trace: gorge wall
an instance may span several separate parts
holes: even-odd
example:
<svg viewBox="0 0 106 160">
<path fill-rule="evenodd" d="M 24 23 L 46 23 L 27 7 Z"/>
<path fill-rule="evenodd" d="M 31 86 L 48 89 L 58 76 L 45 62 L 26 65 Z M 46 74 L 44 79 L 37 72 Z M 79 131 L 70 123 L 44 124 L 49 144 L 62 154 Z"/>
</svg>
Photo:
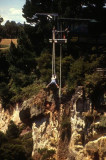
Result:
<svg viewBox="0 0 106 160">
<path fill-rule="evenodd" d="M 0 130 L 5 132 L 8 126 L 9 121 L 12 120 L 18 125 L 21 123 L 24 123 L 32 129 L 33 147 L 32 156 L 34 160 L 46 159 L 67 160 L 106 160 L 106 135 L 105 128 L 98 127 L 100 123 L 100 115 L 106 117 L 105 109 L 104 105 L 104 112 L 98 112 L 94 109 L 93 109 L 89 98 L 85 95 L 83 87 L 79 86 L 71 97 L 68 93 L 61 101 L 61 104 L 59 101 L 58 94 L 58 90 L 47 90 L 49 89 L 43 90 L 43 89 L 35 96 L 25 101 L 20 105 L 16 106 L 11 115 L 8 111 L 4 111 L 1 107 L 0 110 Z"/>
</svg>

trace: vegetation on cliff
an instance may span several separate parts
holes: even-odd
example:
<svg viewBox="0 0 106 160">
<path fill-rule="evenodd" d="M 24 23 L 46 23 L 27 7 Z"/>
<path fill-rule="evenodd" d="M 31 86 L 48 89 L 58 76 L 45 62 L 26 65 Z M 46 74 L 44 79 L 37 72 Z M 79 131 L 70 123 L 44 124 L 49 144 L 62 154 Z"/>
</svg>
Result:
<svg viewBox="0 0 106 160">
<path fill-rule="evenodd" d="M 32 147 L 33 145 L 32 138 L 32 134 L 28 133 L 25 134 L 20 136 L 20 130 L 15 124 L 13 121 L 10 121 L 10 123 L 8 127 L 8 129 L 5 135 L 3 132 L 0 132 L 0 159 L 17 160 L 31 160 Z"/>
<path fill-rule="evenodd" d="M 47 18 L 47 16 L 39 15 L 36 18 L 35 14 L 41 12 L 56 12 L 63 17 L 69 17 L 73 15 L 73 17 L 88 18 L 94 18 L 102 21 L 103 25 L 100 25 L 99 30 L 94 34 L 95 38 L 99 36 L 106 30 L 102 27 L 106 25 L 102 15 L 105 11 L 103 10 L 100 15 L 96 14 L 94 15 L 93 11 L 89 14 L 88 14 L 93 6 L 89 4 L 89 0 L 85 2 L 88 7 L 88 9 L 81 8 L 81 5 L 85 5 L 81 2 L 75 2 L 66 0 L 65 2 L 61 1 L 48 1 L 44 2 L 42 1 L 37 3 L 33 1 L 27 1 L 23 7 L 23 15 L 29 23 L 37 23 L 34 27 L 25 23 L 23 26 L 18 26 L 15 22 L 11 22 L 7 21 L 4 27 L 0 26 L 1 32 L 1 37 L 14 38 L 18 38 L 18 43 L 16 47 L 12 41 L 9 50 L 0 50 L 0 98 L 5 109 L 12 105 L 18 101 L 22 101 L 27 98 L 36 93 L 39 89 L 43 87 L 50 81 L 52 64 L 51 59 L 52 59 L 51 54 L 52 47 L 49 43 L 49 38 L 51 38 L 53 25 L 58 23 L 52 19 Z M 105 52 L 105 46 L 103 45 L 93 43 L 85 45 L 78 43 L 71 42 L 72 37 L 69 33 L 68 37 L 68 44 L 63 46 L 62 69 L 62 87 L 68 86 L 68 90 L 73 90 L 79 85 L 84 85 L 89 95 L 94 102 L 99 93 L 104 91 L 100 88 L 104 88 L 106 84 L 104 80 L 95 72 L 97 67 L 104 68 L 106 59 Z M 59 47 L 57 44 L 56 49 L 56 66 L 57 78 L 59 78 Z M 98 9 L 102 10 L 103 3 L 102 1 L 98 3 L 94 1 L 95 5 L 95 13 L 97 13 Z M 5 35 L 3 34 L 5 29 Z"/>
<path fill-rule="evenodd" d="M 106 73 L 101 74 L 97 69 L 98 68 L 104 69 L 106 61 L 106 47 L 105 43 L 106 33 L 106 22 L 104 16 L 106 11 L 103 8 L 103 0 L 96 1 L 94 0 L 90 4 L 89 0 L 82 1 L 62 0 L 50 0 L 42 1 L 27 0 L 23 8 L 23 15 L 29 23 L 19 27 L 16 23 L 7 21 L 4 27 L 0 25 L 0 38 L 17 38 L 17 46 L 11 41 L 10 47 L 7 49 L 0 49 L 0 101 L 5 109 L 8 109 L 16 105 L 17 102 L 25 102 L 25 106 L 26 110 L 20 112 L 22 117 L 21 120 L 27 117 L 27 121 L 31 121 L 35 119 L 35 113 L 38 112 L 38 116 L 42 114 L 44 108 L 49 111 L 47 117 L 49 118 L 49 112 L 54 112 L 56 106 L 52 106 L 52 96 L 53 96 L 57 104 L 53 104 L 59 106 L 59 99 L 55 95 L 49 96 L 50 102 L 46 99 L 42 100 L 44 95 L 39 93 L 37 97 L 39 99 L 39 105 L 36 105 L 36 102 L 31 99 L 27 102 L 23 101 L 35 95 L 50 82 L 52 71 L 52 46 L 49 42 L 49 40 L 52 36 L 52 29 L 54 25 L 58 28 L 60 21 L 48 15 L 41 15 L 35 13 L 48 13 L 46 12 L 54 13 L 58 13 L 59 17 L 72 18 L 70 22 L 63 22 L 63 30 L 69 29 L 69 32 L 66 34 L 67 44 L 62 44 L 62 98 L 64 113 L 60 122 L 60 130 L 59 152 L 62 158 L 68 154 L 68 149 L 69 143 L 72 138 L 76 141 L 77 147 L 83 147 L 89 139 L 90 134 L 95 138 L 93 134 L 90 130 L 95 129 L 93 132 L 97 130 L 104 130 L 106 127 L 106 118 L 104 115 L 104 108 L 103 96 L 106 90 Z M 21 131 L 23 130 L 23 126 L 19 127 L 16 126 L 13 121 L 11 121 L 5 134 L 0 131 L 0 159 L 17 160 L 31 160 L 32 147 L 34 146 L 32 140 L 32 134 L 31 132 L 21 135 Z M 37 150 L 38 154 L 38 159 L 45 160 L 50 159 L 55 157 L 55 149 L 40 148 Z M 56 43 L 56 69 L 57 81 L 59 84 L 60 64 L 60 53 L 59 45 Z M 85 92 L 79 99 L 78 95 L 82 93 L 74 94 L 75 97 L 71 104 L 67 104 L 71 109 L 68 110 L 66 105 L 64 105 L 66 102 L 72 95 L 78 86 L 83 86 L 81 92 Z M 88 112 L 86 104 L 84 111 L 85 100 L 87 96 L 89 99 L 89 107 L 92 103 L 92 107 Z M 79 131 L 75 138 L 71 136 L 73 131 L 72 125 L 74 126 L 76 131 L 81 128 L 82 132 Z M 77 124 L 77 120 L 80 122 L 81 118 L 85 124 Z M 69 117 L 73 115 L 73 121 L 76 121 L 75 125 Z M 85 29 L 87 31 L 85 35 L 84 32 L 84 26 L 88 26 Z M 98 109 L 102 110 L 99 115 Z M 75 105 L 76 108 L 72 108 L 74 103 Z M 32 110 L 32 114 L 30 117 L 31 112 L 29 106 Z M 69 113 L 74 110 L 74 113 Z M 80 29 L 83 31 L 79 33 Z M 84 38 L 84 41 L 80 40 Z M 48 121 L 46 125 L 48 125 L 49 120 Z M 53 139 L 53 145 L 55 142 Z M 99 118 L 99 123 L 97 123 Z"/>
</svg>

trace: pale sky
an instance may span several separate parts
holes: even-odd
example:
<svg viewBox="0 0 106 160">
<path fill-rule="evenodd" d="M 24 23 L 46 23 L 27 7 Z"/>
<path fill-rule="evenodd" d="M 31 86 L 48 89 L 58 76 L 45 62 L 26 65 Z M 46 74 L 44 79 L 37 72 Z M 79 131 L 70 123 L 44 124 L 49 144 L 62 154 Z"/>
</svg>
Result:
<svg viewBox="0 0 106 160">
<path fill-rule="evenodd" d="M 24 3 L 25 5 L 26 0 L 0 0 L 0 15 L 4 20 L 5 21 L 1 24 L 4 24 L 7 20 L 11 21 L 15 21 L 17 24 L 19 22 L 24 23 L 25 21 L 25 20 L 22 15 L 22 10 Z"/>
</svg>

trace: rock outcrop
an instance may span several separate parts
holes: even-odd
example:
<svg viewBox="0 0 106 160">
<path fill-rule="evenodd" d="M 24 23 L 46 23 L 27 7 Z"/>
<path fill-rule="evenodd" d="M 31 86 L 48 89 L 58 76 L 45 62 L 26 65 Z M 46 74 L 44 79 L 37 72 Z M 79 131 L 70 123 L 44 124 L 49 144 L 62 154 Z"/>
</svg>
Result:
<svg viewBox="0 0 106 160">
<path fill-rule="evenodd" d="M 89 157 L 89 160 L 103 160 L 101 159 L 105 160 L 106 158 L 106 136 L 103 136 L 101 137 L 96 140 L 88 142 L 85 146 L 84 151 L 85 154 L 87 158 L 84 159 L 87 160 L 88 160 Z"/>
<path fill-rule="evenodd" d="M 59 112 L 57 111 L 59 102 L 58 100 L 58 96 L 56 96 L 57 90 L 52 91 L 48 90 L 41 90 L 38 95 L 34 96 L 28 100 L 24 101 L 20 112 L 20 118 L 22 121 L 23 122 L 27 124 L 30 123 L 32 126 L 32 130 L 33 146 L 33 150 L 32 155 L 34 159 L 38 159 L 36 158 L 42 155 L 39 155 L 38 150 L 42 150 L 45 149 L 49 150 L 53 150 L 56 152 L 57 149 L 59 136 L 58 131 L 58 116 Z M 55 96 L 54 94 L 55 91 Z"/>
<path fill-rule="evenodd" d="M 44 113 L 45 107 L 45 103 L 47 95 L 47 94 L 43 89 L 37 96 L 33 96 L 33 97 L 23 102 L 20 113 L 20 120 L 21 118 L 22 122 L 27 123 L 31 122 L 33 119 Z"/>
<path fill-rule="evenodd" d="M 13 108 L 11 108 L 11 114 L 9 110 L 4 110 L 4 107 L 3 109 L 1 103 L 0 105 L 0 131 L 4 132 L 5 133 L 8 128 L 8 126 L 11 120 L 15 122 L 16 125 L 19 125 L 21 122 L 19 115 L 20 111 L 20 105 L 19 104 L 15 104 L 17 105 Z"/>
<path fill-rule="evenodd" d="M 67 100 L 62 100 L 60 105 L 58 94 L 57 90 L 42 90 L 35 96 L 23 102 L 21 106 L 18 105 L 13 111 L 11 116 L 7 110 L 6 112 L 2 109 L 0 109 L 0 129 L 5 132 L 8 126 L 9 121 L 12 120 L 17 124 L 22 122 L 28 124 L 32 129 L 33 147 L 32 156 L 34 160 L 39 160 L 45 157 L 48 159 L 54 158 L 56 160 L 106 160 L 106 134 L 105 129 L 101 130 L 97 127 L 100 123 L 100 117 L 101 113 L 93 109 L 89 98 L 85 95 L 83 86 L 79 86 L 75 92 L 72 96 L 67 95 Z M 104 116 L 106 116 L 105 111 L 104 112 Z M 103 110 L 102 113 L 103 115 Z"/>
</svg>

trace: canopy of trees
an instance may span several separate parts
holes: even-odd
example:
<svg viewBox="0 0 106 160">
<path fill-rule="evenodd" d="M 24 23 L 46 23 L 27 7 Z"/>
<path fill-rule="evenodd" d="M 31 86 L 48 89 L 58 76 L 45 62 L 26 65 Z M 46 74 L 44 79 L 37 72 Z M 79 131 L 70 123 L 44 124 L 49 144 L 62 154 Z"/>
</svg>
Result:
<svg viewBox="0 0 106 160">
<path fill-rule="evenodd" d="M 6 25 L 0 25 L 0 37 L 3 38 L 17 38 L 18 37 L 18 33 L 20 28 L 22 25 L 21 24 L 17 24 L 15 21 L 11 21 L 10 23 L 9 19 L 5 24 Z"/>
<path fill-rule="evenodd" d="M 36 1 L 32 0 L 26 0 L 26 3 L 23 8 L 23 15 L 26 19 L 29 22 L 33 22 L 35 20 L 36 22 L 40 22 L 37 20 L 39 19 L 39 15 L 33 16 L 37 13 L 58 13 L 60 17 L 68 17 L 72 18 L 76 17 L 83 18 L 93 18 L 101 20 L 104 16 L 103 17 L 104 11 L 103 7 L 104 3 L 104 0 L 97 0 L 99 1 L 93 0 L 80 0 L 76 1 L 70 0 L 45 0 L 47 1 L 39 0 Z M 83 6 L 84 5 L 88 7 L 85 10 Z M 41 15 L 40 18 L 42 17 Z"/>
<path fill-rule="evenodd" d="M 7 21 L 5 26 L 0 26 L 1 34 L 2 37 L 13 38 L 18 38 L 18 43 L 17 48 L 11 41 L 10 50 L 0 50 L 0 96 L 2 104 L 5 108 L 15 104 L 18 101 L 22 101 L 32 95 L 37 93 L 39 89 L 43 87 L 50 81 L 52 64 L 51 65 L 51 60 L 52 46 L 49 42 L 49 40 L 52 36 L 52 30 L 54 23 L 56 26 L 57 21 L 47 15 L 38 15 L 35 13 L 58 13 L 59 17 L 80 18 L 92 18 L 101 21 L 105 24 L 105 19 L 103 5 L 104 1 L 99 1 L 91 0 L 93 1 L 84 0 L 86 1 L 60 0 L 45 0 L 47 1 L 39 0 L 36 1 L 32 0 L 27 0 L 23 8 L 23 15 L 29 23 L 22 26 L 19 26 L 14 22 Z M 100 89 L 100 85 L 102 89 L 106 85 L 103 79 L 98 79 L 98 75 L 94 73 L 97 67 L 105 67 L 105 52 L 106 48 L 105 44 L 98 43 L 99 37 L 104 35 L 105 29 L 102 34 L 94 35 L 94 43 L 90 44 L 81 43 L 72 41 L 72 37 L 71 33 L 67 35 L 68 41 L 67 45 L 63 45 L 62 66 L 62 87 L 68 86 L 68 90 L 73 90 L 79 85 L 83 85 L 87 90 L 88 94 L 92 97 L 92 101 L 95 101 L 95 93 L 100 93 L 96 91 Z M 56 44 L 56 69 L 57 77 L 59 77 L 59 46 L 60 45 Z M 36 25 L 32 26 L 29 24 L 36 23 Z M 82 6 L 86 5 L 86 8 L 82 7 Z M 98 12 L 99 9 L 102 12 Z"/>
</svg>

